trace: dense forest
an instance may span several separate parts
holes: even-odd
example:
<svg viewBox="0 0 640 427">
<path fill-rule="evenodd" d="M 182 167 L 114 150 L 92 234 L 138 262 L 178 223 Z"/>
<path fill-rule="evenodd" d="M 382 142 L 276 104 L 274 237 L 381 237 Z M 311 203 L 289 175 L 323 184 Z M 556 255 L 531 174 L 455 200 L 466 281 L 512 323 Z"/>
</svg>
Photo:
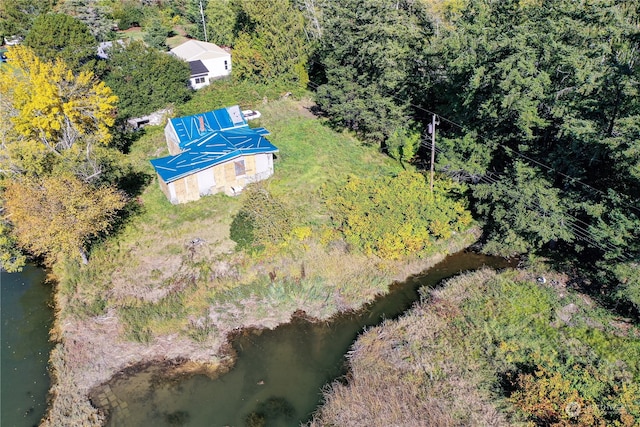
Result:
<svg viewBox="0 0 640 427">
<path fill-rule="evenodd" d="M 123 158 L 129 137 L 118 122 L 189 98 L 187 66 L 160 52 L 167 49 L 166 40 L 178 27 L 188 35 L 233 48 L 234 80 L 314 90 L 318 109 L 333 127 L 348 129 L 402 163 L 429 170 L 433 135 L 436 173 L 461 183 L 475 215 L 484 225 L 483 251 L 507 256 L 540 254 L 595 275 L 615 301 L 640 308 L 638 261 L 640 250 L 640 118 L 639 75 L 640 14 L 637 2 L 608 0 L 589 1 L 373 0 L 289 0 L 267 1 L 223 0 L 112 1 L 76 0 L 41 2 L 21 0 L 1 3 L 0 31 L 7 40 L 23 40 L 1 72 L 3 99 L 2 179 L 4 220 L 2 226 L 3 263 L 21 263 L 24 259 L 14 248 L 46 259 L 79 251 L 81 256 L 121 213 L 125 203 L 103 198 L 115 196 L 129 180 Z M 60 203 L 72 209 L 84 203 L 105 205 L 65 231 L 46 223 L 47 233 L 35 238 L 38 220 L 47 217 L 43 203 Z M 95 57 L 97 42 L 118 39 L 121 30 L 140 25 L 146 30 L 144 43 L 114 44 L 108 61 Z M 49 180 L 62 175 L 73 196 L 61 194 Z M 17 67 L 24 77 L 14 83 Z"/>
</svg>

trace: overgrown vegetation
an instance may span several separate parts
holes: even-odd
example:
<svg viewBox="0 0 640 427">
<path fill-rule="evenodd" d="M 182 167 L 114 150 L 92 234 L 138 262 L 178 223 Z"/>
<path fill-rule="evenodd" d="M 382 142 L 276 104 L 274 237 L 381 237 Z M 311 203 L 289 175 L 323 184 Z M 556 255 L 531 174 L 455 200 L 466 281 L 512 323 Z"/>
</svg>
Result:
<svg viewBox="0 0 640 427">
<path fill-rule="evenodd" d="M 638 8 L 630 2 L 518 1 L 345 0 L 340 2 L 245 0 L 211 0 L 204 5 L 211 41 L 232 47 L 234 77 L 193 93 L 186 87 L 187 66 L 140 42 L 113 48 L 111 61 L 95 62 L 96 42 L 115 38 L 112 22 L 123 28 L 142 25 L 135 37 L 162 49 L 172 31 L 204 39 L 198 0 L 49 2 L 18 0 L 0 3 L 0 33 L 23 37 L 27 46 L 9 48 L 10 61 L 0 68 L 0 188 L 2 192 L 0 243 L 3 267 L 19 268 L 28 255 L 46 257 L 59 279 L 59 318 L 75 326 L 117 317 L 123 338 L 150 347 L 160 335 L 181 336 L 204 346 L 238 325 L 273 326 L 301 307 L 319 318 L 358 307 L 386 289 L 392 277 L 423 265 L 417 258 L 437 251 L 448 237 L 459 246 L 471 221 L 468 205 L 483 223 L 486 253 L 545 255 L 590 277 L 590 290 L 622 313 L 638 314 L 640 303 L 639 233 L 640 135 Z M 409 338 L 392 344 L 403 353 L 392 376 L 406 380 L 393 396 L 358 393 L 373 414 L 391 400 L 399 405 L 420 397 L 414 408 L 392 407 L 391 425 L 408 410 L 410 424 L 531 422 L 629 425 L 637 419 L 637 350 L 634 326 L 609 328 L 613 320 L 596 310 L 588 316 L 574 293 L 559 293 L 514 276 L 502 276 L 457 296 L 436 293 L 434 325 L 442 329 L 412 347 Z M 151 127 L 134 135 L 116 135 L 114 121 L 173 104 L 175 115 L 188 115 L 236 104 L 262 111 L 257 125 L 266 126 L 279 150 L 274 177 L 233 199 L 220 194 L 181 206 L 171 206 L 158 188 L 148 160 L 167 151 L 161 127 Z M 434 113 L 440 115 L 435 149 L 437 177 L 433 197 L 417 167 L 431 166 L 427 126 L 435 121 Z M 415 359 L 426 344 L 436 359 Z M 445 350 L 462 356 L 451 363 L 443 359 Z M 90 266 L 73 259 L 90 251 Z M 382 375 L 363 386 L 375 390 Z M 459 395 L 448 382 L 458 377 Z M 314 89 L 316 106 L 309 98 L 307 88 Z M 123 192 L 131 199 L 125 210 Z"/>
<path fill-rule="evenodd" d="M 308 16 L 320 23 L 319 52 L 313 58 L 312 86 L 317 88 L 317 102 L 333 126 L 350 129 L 396 156 L 397 135 L 418 131 L 427 140 L 434 113 L 440 116 L 436 149 L 436 170 L 470 184 L 471 209 L 485 222 L 484 251 L 504 255 L 538 252 L 563 261 L 595 266 L 589 273 L 599 285 L 608 289 L 625 282 L 616 293 L 605 292 L 607 298 L 629 303 L 637 293 L 640 209 L 636 195 L 640 192 L 638 119 L 640 112 L 638 85 L 640 77 L 638 8 L 625 1 L 587 3 L 562 0 L 545 2 L 468 0 L 462 1 L 390 1 L 346 0 L 307 7 Z M 430 166 L 429 141 L 413 160 Z"/>
<path fill-rule="evenodd" d="M 325 403 L 311 425 L 371 426 L 394 425 L 593 425 L 633 426 L 640 422 L 640 372 L 637 361 L 640 357 L 640 331 L 638 327 L 599 308 L 593 301 L 565 287 L 566 277 L 547 272 L 546 284 L 524 271 L 510 271 L 499 274 L 486 270 L 452 279 L 437 291 L 423 290 L 421 303 L 401 318 L 371 329 L 359 338 L 349 356 L 351 371 L 346 384 L 335 383 L 325 395 Z"/>
<path fill-rule="evenodd" d="M 415 172 L 402 172 L 396 176 L 384 177 L 380 179 L 353 177 L 343 186 L 326 189 L 329 208 L 336 226 L 345 236 L 347 243 L 359 248 L 369 255 L 376 255 L 386 259 L 396 259 L 410 255 L 422 256 L 431 252 L 432 246 L 437 240 L 451 237 L 452 233 L 464 230 L 471 222 L 471 217 L 463 203 L 452 199 L 453 189 L 447 182 L 437 182 L 432 194 L 425 177 Z"/>
</svg>

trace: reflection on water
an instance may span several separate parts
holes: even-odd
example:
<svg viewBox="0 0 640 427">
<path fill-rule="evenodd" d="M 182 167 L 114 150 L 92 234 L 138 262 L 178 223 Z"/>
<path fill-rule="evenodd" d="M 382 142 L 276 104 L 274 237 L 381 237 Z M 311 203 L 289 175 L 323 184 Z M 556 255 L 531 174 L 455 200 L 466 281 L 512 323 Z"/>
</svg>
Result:
<svg viewBox="0 0 640 427">
<path fill-rule="evenodd" d="M 0 270 L 1 298 L 0 310 L 2 347 L 1 352 L 1 381 L 0 394 L 1 402 L 0 425 L 8 427 L 16 426 L 21 427 L 38 425 L 46 410 L 46 396 L 50 383 L 47 367 L 49 353 L 52 347 L 47 338 L 53 317 L 49 303 L 52 289 L 44 283 L 45 276 L 43 270 L 28 266 L 20 273 L 7 273 Z"/>
<path fill-rule="evenodd" d="M 234 339 L 233 344 L 238 353 L 238 359 L 232 370 L 214 381 L 200 374 L 177 383 L 152 381 L 150 373 L 143 373 L 112 385 L 113 400 L 117 403 L 112 410 L 111 426 L 141 426 L 145 425 L 164 426 L 257 426 L 288 427 L 307 421 L 320 402 L 322 388 L 345 373 L 344 356 L 357 336 L 364 328 L 380 323 L 383 319 L 396 317 L 409 308 L 418 298 L 417 289 L 422 286 L 434 286 L 443 279 L 463 271 L 477 269 L 484 265 L 496 268 L 507 267 L 506 260 L 469 253 L 460 253 L 451 256 L 426 272 L 394 286 L 391 292 L 357 313 L 348 314 L 328 322 L 314 324 L 298 319 L 272 330 L 248 331 Z"/>
</svg>

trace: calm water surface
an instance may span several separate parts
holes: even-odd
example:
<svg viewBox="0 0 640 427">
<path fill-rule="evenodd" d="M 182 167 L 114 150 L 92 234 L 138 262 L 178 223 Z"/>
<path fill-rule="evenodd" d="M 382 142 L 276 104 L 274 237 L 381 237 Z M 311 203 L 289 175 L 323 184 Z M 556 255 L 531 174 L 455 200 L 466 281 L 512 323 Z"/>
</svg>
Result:
<svg viewBox="0 0 640 427">
<path fill-rule="evenodd" d="M 323 387 L 345 373 L 345 354 L 356 338 L 366 327 L 376 325 L 386 318 L 395 318 L 409 308 L 418 298 L 417 288 L 424 286 L 434 286 L 444 279 L 463 271 L 478 269 L 484 266 L 503 268 L 509 266 L 504 259 L 463 252 L 447 257 L 444 261 L 425 272 L 393 287 L 391 292 L 357 313 L 342 316 L 330 322 L 315 324 L 299 319 L 272 330 L 246 332 L 234 339 L 233 344 L 238 352 L 237 362 L 231 371 L 214 381 L 200 375 L 175 383 L 149 381 L 149 375 L 144 373 L 111 385 L 119 404 L 113 411 L 110 426 L 225 426 L 295 426 L 308 420 L 321 401 L 321 391 Z"/>
<path fill-rule="evenodd" d="M 5 427 L 24 427 L 38 425 L 46 410 L 46 397 L 50 382 L 47 367 L 49 353 L 52 347 L 48 339 L 48 334 L 53 318 L 53 313 L 49 303 L 51 298 L 51 287 L 44 283 L 45 273 L 34 267 L 28 266 L 20 273 L 8 273 L 0 271 L 1 292 L 0 297 L 1 338 L 2 342 L 0 372 L 0 426 Z"/>
</svg>

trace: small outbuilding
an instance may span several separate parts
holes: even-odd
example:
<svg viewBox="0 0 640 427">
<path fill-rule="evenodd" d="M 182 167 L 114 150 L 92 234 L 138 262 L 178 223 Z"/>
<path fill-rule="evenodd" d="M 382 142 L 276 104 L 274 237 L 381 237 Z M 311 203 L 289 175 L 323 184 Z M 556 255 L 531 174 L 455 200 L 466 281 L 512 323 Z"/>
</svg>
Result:
<svg viewBox="0 0 640 427">
<path fill-rule="evenodd" d="M 279 149 L 265 138 L 269 133 L 265 128 L 250 128 L 239 106 L 233 106 L 191 116 L 170 119 L 165 128 L 165 134 L 170 156 L 150 160 L 158 176 L 160 187 L 171 203 L 176 204 L 197 200 L 202 196 L 222 192 L 232 196 L 240 193 L 247 184 L 265 179 L 274 174 L 273 156 Z"/>
<path fill-rule="evenodd" d="M 190 40 L 170 50 L 170 52 L 177 57 L 189 63 L 191 73 L 190 80 L 191 86 L 195 89 L 199 89 L 205 86 L 209 85 L 210 81 L 216 79 L 231 75 L 231 54 L 226 50 L 212 43 L 196 40 Z"/>
</svg>

